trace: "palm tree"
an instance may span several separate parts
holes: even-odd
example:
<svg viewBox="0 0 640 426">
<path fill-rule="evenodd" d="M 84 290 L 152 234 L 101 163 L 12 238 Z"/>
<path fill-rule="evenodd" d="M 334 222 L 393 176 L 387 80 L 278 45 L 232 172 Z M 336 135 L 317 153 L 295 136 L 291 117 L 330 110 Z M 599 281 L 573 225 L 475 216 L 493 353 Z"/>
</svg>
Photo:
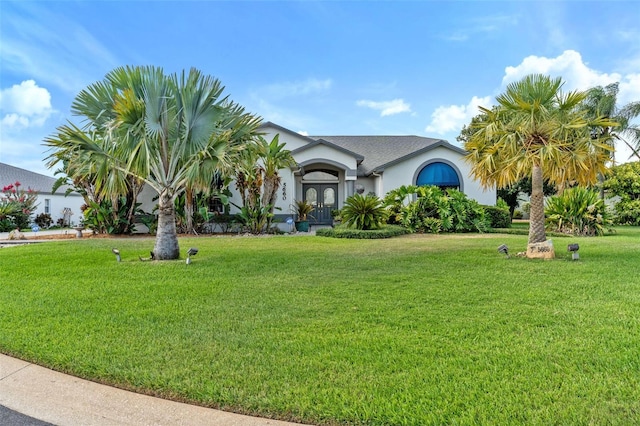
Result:
<svg viewBox="0 0 640 426">
<path fill-rule="evenodd" d="M 271 225 L 272 219 L 277 197 L 277 193 L 280 187 L 281 181 L 279 170 L 286 167 L 294 167 L 296 163 L 290 151 L 285 149 L 285 143 L 279 144 L 279 134 L 274 136 L 271 142 L 267 142 L 262 136 L 258 137 L 258 142 L 260 157 L 263 161 L 264 169 L 263 187 L 262 204 L 269 207 L 269 216 L 267 226 L 267 230 Z"/>
<path fill-rule="evenodd" d="M 640 116 L 640 101 L 632 102 L 619 108 L 617 106 L 617 98 L 619 90 L 619 83 L 615 82 L 604 87 L 600 86 L 594 87 L 588 90 L 586 99 L 583 104 L 589 117 L 606 117 L 616 122 L 616 126 L 604 126 L 599 129 L 600 135 L 611 135 L 613 139 L 623 142 L 633 153 L 640 160 L 640 124 L 633 123 L 634 119 Z"/>
<path fill-rule="evenodd" d="M 545 179 L 560 188 L 575 184 L 591 184 L 596 181 L 598 173 L 604 173 L 612 148 L 609 136 L 603 135 L 592 136 L 590 129 L 595 127 L 615 125 L 612 121 L 598 117 L 588 120 L 584 111 L 580 107 L 587 94 L 582 92 L 561 93 L 562 79 L 542 75 L 530 75 L 517 82 L 509 84 L 505 92 L 496 98 L 498 105 L 495 109 L 480 108 L 481 112 L 487 115 L 487 120 L 474 123 L 477 129 L 463 146 L 469 153 L 465 158 L 472 165 L 471 174 L 485 186 L 507 187 L 530 174 L 532 183 L 529 244 L 546 241 L 545 228 L 543 185 Z"/>
<path fill-rule="evenodd" d="M 73 113 L 86 118 L 85 124 L 81 129 L 70 123 L 58 128 L 58 134 L 65 133 L 67 138 L 51 137 L 45 143 L 56 151 L 48 158 L 64 153 L 83 153 L 86 163 L 96 165 L 96 185 L 107 193 L 119 186 L 109 181 L 109 171 L 117 170 L 140 179 L 158 193 L 158 227 L 153 255 L 159 260 L 179 258 L 179 248 L 176 229 L 174 200 L 188 188 L 201 189 L 209 188 L 212 175 L 228 160 L 230 152 L 255 136 L 261 119 L 245 112 L 243 108 L 221 95 L 224 89 L 218 80 L 192 69 L 187 73 L 166 75 L 160 67 L 120 67 L 108 73 L 104 80 L 91 85 L 79 93 L 72 106 Z"/>
</svg>

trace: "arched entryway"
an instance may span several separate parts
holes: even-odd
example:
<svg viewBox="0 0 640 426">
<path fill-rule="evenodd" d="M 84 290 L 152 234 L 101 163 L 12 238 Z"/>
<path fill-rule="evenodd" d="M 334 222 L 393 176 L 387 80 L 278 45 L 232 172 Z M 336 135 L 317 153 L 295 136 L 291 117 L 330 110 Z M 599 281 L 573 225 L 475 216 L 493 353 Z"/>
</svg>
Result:
<svg viewBox="0 0 640 426">
<path fill-rule="evenodd" d="M 332 223 L 331 211 L 338 208 L 338 193 L 339 175 L 337 171 L 326 169 L 316 169 L 305 173 L 302 179 L 303 199 L 313 205 L 314 209 L 311 213 L 310 222 L 314 224 L 327 225 Z"/>
</svg>

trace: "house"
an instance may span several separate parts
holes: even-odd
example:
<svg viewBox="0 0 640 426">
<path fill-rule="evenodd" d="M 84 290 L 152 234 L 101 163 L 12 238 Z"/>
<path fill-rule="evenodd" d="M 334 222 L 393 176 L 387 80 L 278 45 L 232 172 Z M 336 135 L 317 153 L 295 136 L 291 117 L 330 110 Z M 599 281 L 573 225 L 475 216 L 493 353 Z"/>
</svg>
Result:
<svg viewBox="0 0 640 426">
<path fill-rule="evenodd" d="M 496 205 L 496 188 L 485 189 L 470 176 L 471 167 L 464 161 L 465 151 L 443 140 L 417 136 L 305 136 L 270 122 L 266 122 L 260 127 L 267 141 L 279 133 L 279 141 L 286 144 L 298 165 L 295 169 L 281 170 L 281 193 L 276 204 L 277 217 L 282 220 L 292 216 L 291 207 L 295 200 L 309 200 L 314 206 L 312 224 L 331 224 L 331 210 L 341 208 L 348 197 L 357 193 L 364 194 L 373 193 L 382 199 L 387 192 L 403 185 L 433 185 L 457 188 L 483 205 Z"/>
<path fill-rule="evenodd" d="M 69 226 L 79 223 L 82 217 L 81 207 L 84 203 L 84 199 L 80 194 L 73 192 L 65 196 L 68 186 L 64 185 L 57 189 L 55 193 L 52 192 L 52 188 L 57 179 L 9 165 L 4 163 L 0 163 L 0 184 L 2 187 L 19 182 L 21 189 L 28 190 L 29 188 L 37 192 L 38 197 L 36 207 L 31 217 L 32 221 L 38 215 L 42 213 L 49 213 L 55 225 L 60 219 L 64 224 Z"/>
</svg>

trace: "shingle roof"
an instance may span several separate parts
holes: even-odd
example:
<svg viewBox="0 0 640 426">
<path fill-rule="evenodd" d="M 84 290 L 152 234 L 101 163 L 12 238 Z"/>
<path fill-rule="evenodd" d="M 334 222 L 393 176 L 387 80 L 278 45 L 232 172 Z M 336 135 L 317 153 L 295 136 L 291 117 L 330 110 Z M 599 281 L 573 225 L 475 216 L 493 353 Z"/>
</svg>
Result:
<svg viewBox="0 0 640 426">
<path fill-rule="evenodd" d="M 343 148 L 361 155 L 365 158 L 359 165 L 358 170 L 358 175 L 368 175 L 374 172 L 382 172 L 384 168 L 432 149 L 441 146 L 451 149 L 464 155 L 465 151 L 443 140 L 417 136 L 309 136 L 314 139 L 323 139 Z"/>
<path fill-rule="evenodd" d="M 0 186 L 3 187 L 19 181 L 22 189 L 26 190 L 30 188 L 39 193 L 48 194 L 52 194 L 52 188 L 57 179 L 20 168 L 9 165 L 4 163 L 0 163 Z M 69 185 L 64 185 L 56 190 L 56 194 L 64 195 Z M 80 195 L 76 193 L 72 193 L 69 195 Z"/>
</svg>

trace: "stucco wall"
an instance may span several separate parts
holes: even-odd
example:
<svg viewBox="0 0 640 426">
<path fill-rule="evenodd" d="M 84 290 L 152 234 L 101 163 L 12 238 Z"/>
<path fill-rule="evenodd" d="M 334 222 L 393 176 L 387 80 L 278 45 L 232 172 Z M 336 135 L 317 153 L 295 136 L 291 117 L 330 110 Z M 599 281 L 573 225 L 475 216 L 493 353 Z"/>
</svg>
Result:
<svg viewBox="0 0 640 426">
<path fill-rule="evenodd" d="M 496 188 L 484 190 L 481 185 L 470 177 L 470 166 L 464 161 L 463 156 L 459 153 L 443 147 L 437 147 L 420 155 L 386 168 L 383 173 L 383 183 L 381 191 L 378 195 L 382 198 L 389 191 L 397 188 L 403 185 L 411 185 L 416 183 L 415 180 L 419 172 L 425 164 L 435 160 L 442 160 L 446 163 L 451 165 L 459 172 L 461 180 L 461 189 L 468 197 L 477 200 L 480 204 L 489 205 L 495 205 L 496 201 Z"/>
<path fill-rule="evenodd" d="M 63 218 L 63 210 L 67 208 L 71 209 L 70 221 L 74 225 L 79 223 L 83 216 L 82 215 L 81 207 L 84 203 L 83 197 L 78 194 L 71 194 L 65 197 L 64 194 L 38 193 L 37 205 L 38 204 L 31 217 L 32 222 L 40 214 L 45 212 L 46 200 L 49 200 L 50 206 L 49 213 L 55 225 L 59 219 Z"/>
</svg>

